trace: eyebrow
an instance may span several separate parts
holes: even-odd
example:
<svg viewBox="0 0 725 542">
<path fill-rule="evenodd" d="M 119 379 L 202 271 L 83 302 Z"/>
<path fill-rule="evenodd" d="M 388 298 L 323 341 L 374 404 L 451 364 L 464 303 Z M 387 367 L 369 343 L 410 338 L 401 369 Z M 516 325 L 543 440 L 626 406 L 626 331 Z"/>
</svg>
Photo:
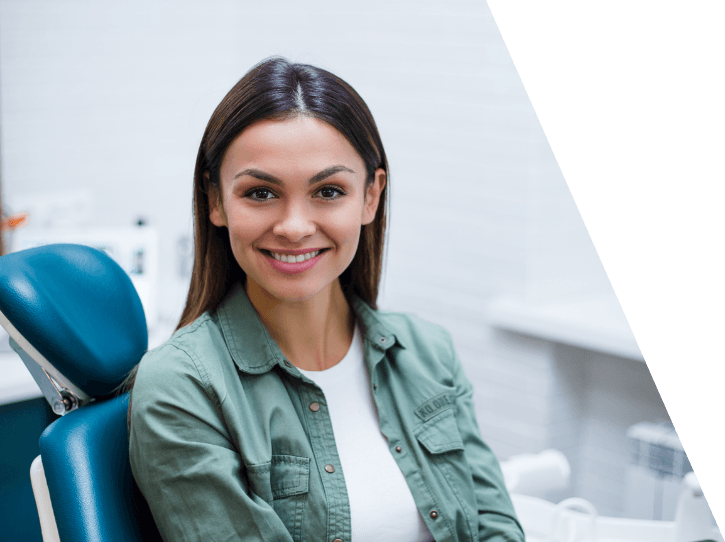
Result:
<svg viewBox="0 0 725 542">
<path fill-rule="evenodd" d="M 275 185 L 282 186 L 283 182 L 279 179 L 265 172 L 255 168 L 249 168 L 237 173 L 234 177 L 234 179 L 247 175 L 251 176 L 260 180 L 268 182 Z M 327 168 L 319 172 L 308 180 L 308 185 L 314 185 L 333 175 L 342 171 L 350 172 L 354 174 L 354 171 L 342 165 L 336 165 Z"/>
</svg>

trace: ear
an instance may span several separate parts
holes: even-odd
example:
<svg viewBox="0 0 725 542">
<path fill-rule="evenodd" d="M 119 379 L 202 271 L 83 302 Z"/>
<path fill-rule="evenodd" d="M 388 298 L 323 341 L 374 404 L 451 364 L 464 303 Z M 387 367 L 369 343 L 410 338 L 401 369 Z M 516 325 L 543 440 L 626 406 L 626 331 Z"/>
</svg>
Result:
<svg viewBox="0 0 725 542">
<path fill-rule="evenodd" d="M 210 211 L 209 216 L 210 221 L 217 227 L 228 227 L 227 222 L 223 207 L 223 197 L 221 187 L 222 186 L 212 187 L 209 181 L 208 173 L 204 173 L 206 185 L 209 189 L 207 191 L 208 202 Z"/>
<path fill-rule="evenodd" d="M 378 208 L 382 192 L 386 185 L 387 177 L 385 170 L 378 168 L 375 172 L 374 182 L 366 189 L 365 199 L 362 216 L 362 225 L 370 224 L 374 219 Z"/>
</svg>

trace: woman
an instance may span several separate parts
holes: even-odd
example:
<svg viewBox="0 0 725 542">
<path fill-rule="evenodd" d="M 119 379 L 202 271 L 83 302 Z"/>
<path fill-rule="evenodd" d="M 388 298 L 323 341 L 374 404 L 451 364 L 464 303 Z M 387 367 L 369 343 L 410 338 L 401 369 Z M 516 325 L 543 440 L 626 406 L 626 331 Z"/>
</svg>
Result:
<svg viewBox="0 0 725 542">
<path fill-rule="evenodd" d="M 463 373 L 447 331 L 408 315 L 376 311 L 384 242 L 388 165 L 376 125 L 365 103 L 347 83 L 323 70 L 273 57 L 253 67 L 225 97 L 210 119 L 197 156 L 194 193 L 195 259 L 190 291 L 178 330 L 167 344 L 146 354 L 137 370 L 130 414 L 130 455 L 133 472 L 164 538 L 169 541 L 404 541 L 451 540 L 524 541 L 495 457 L 481 439 L 474 416 L 471 385 Z"/>
</svg>

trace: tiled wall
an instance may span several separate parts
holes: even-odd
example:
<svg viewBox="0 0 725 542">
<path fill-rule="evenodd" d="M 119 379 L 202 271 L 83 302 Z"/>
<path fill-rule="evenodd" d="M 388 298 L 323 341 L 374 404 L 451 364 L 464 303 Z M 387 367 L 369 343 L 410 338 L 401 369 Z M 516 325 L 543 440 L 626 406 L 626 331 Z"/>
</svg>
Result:
<svg viewBox="0 0 725 542">
<path fill-rule="evenodd" d="M 185 278 L 177 276 L 177 240 L 190 234 L 191 177 L 198 143 L 209 114 L 233 83 L 253 64 L 272 53 L 315 64 L 341 75 L 361 93 L 375 115 L 391 164 L 392 215 L 386 277 L 381 298 L 382 307 L 414 312 L 451 329 L 461 358 L 475 385 L 481 431 L 500 457 L 549 447 L 552 434 L 578 469 L 572 492 L 592 499 L 605 512 L 620 512 L 620 480 L 626 452 L 608 443 L 623 437 L 627 424 L 664 415 L 643 364 L 570 351 L 561 356 L 554 344 L 492 330 L 484 318 L 488 301 L 502 294 L 538 299 L 609 288 L 609 284 L 487 6 L 483 1 L 370 1 L 360 4 L 327 1 L 241 2 L 235 0 L 102 3 L 76 0 L 0 0 L 0 105 L 4 201 L 12 204 L 14 194 L 83 189 L 90 191 L 95 201 L 90 222 L 106 226 L 130 225 L 140 215 L 159 230 L 162 238 L 162 275 L 169 276 L 159 291 L 167 320 L 174 320 L 181 308 Z M 622 394 L 619 385 L 638 378 L 647 393 Z"/>
</svg>

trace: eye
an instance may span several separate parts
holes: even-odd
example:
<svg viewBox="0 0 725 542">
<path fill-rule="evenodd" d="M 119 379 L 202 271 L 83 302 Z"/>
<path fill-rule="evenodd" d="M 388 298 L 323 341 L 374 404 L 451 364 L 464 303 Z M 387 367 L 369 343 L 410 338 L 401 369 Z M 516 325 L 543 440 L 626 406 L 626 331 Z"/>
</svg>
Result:
<svg viewBox="0 0 725 542">
<path fill-rule="evenodd" d="M 320 199 L 327 200 L 333 200 L 337 199 L 345 194 L 341 189 L 334 186 L 326 186 L 318 190 L 316 194 Z"/>
<path fill-rule="evenodd" d="M 260 201 L 269 200 L 277 197 L 271 190 L 262 187 L 258 187 L 251 190 L 246 193 L 245 196 L 246 197 L 253 200 Z"/>
</svg>

